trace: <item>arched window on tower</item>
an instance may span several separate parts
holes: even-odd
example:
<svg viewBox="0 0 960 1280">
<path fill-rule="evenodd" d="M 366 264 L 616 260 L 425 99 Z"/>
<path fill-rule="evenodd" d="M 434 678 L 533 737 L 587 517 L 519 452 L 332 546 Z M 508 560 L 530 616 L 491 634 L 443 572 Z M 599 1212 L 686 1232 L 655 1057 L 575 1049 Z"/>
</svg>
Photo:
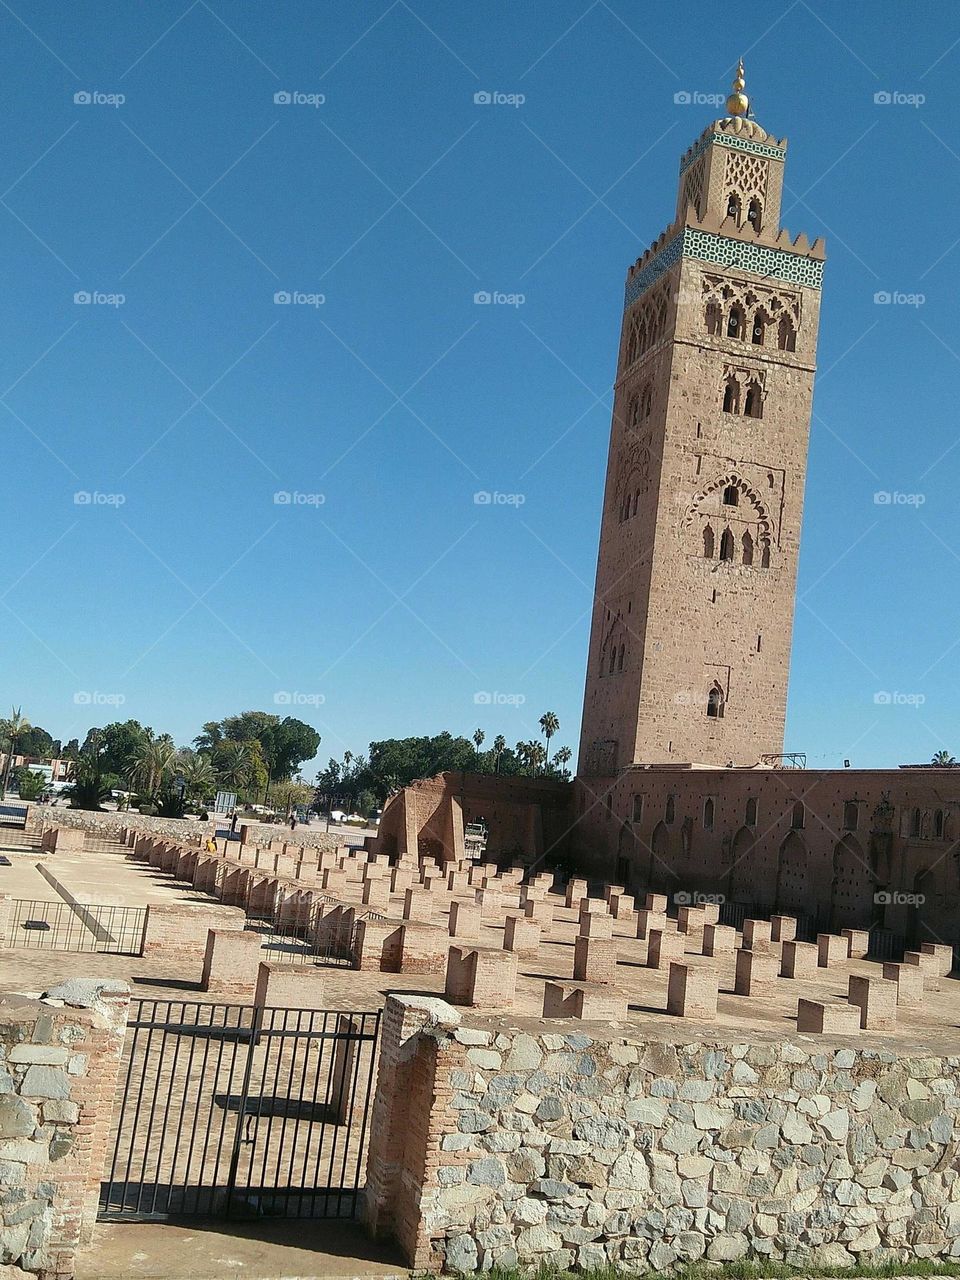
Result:
<svg viewBox="0 0 960 1280">
<path fill-rule="evenodd" d="M 742 563 L 746 566 L 752 566 L 754 557 L 754 546 L 752 537 L 749 531 L 745 531 L 742 537 Z"/>
<path fill-rule="evenodd" d="M 672 794 L 667 796 L 666 800 L 665 809 L 664 820 L 667 825 L 672 824 L 675 820 L 675 798 Z"/>
<path fill-rule="evenodd" d="M 769 541 L 763 540 L 761 547 L 761 567 L 765 569 L 770 567 L 770 550 Z"/>
<path fill-rule="evenodd" d="M 645 418 L 650 416 L 652 409 L 652 388 L 650 384 L 647 384 L 642 394 L 642 416 Z"/>
<path fill-rule="evenodd" d="M 744 824 L 749 827 L 755 826 L 757 822 L 757 798 L 751 797 L 746 801 Z"/>
<path fill-rule="evenodd" d="M 765 333 L 765 321 L 762 312 L 755 312 L 751 333 L 751 340 L 754 345 L 763 345 Z"/>
<path fill-rule="evenodd" d="M 739 488 L 735 485 L 728 485 L 723 492 L 723 504 L 729 506 L 739 506 Z"/>
<path fill-rule="evenodd" d="M 844 830 L 849 831 L 857 831 L 859 823 L 859 804 L 855 801 L 849 801 L 844 804 L 843 818 Z"/>
<path fill-rule="evenodd" d="M 744 415 L 759 420 L 762 416 L 762 400 L 759 385 L 755 382 L 751 382 L 747 388 L 744 406 Z"/>
<path fill-rule="evenodd" d="M 747 220 L 755 232 L 761 230 L 762 209 L 760 199 L 754 198 L 749 202 Z"/>
<path fill-rule="evenodd" d="M 805 811 L 802 801 L 797 801 L 793 806 L 791 826 L 795 830 L 803 830 L 805 823 Z"/>
<path fill-rule="evenodd" d="M 788 316 L 782 316 L 779 322 L 778 329 L 778 349 L 785 350 L 791 352 L 795 351 L 796 345 L 796 332 L 793 324 L 791 320 Z"/>
<path fill-rule="evenodd" d="M 706 714 L 708 718 L 723 718 L 724 714 L 724 705 L 725 701 L 722 688 L 719 683 L 715 682 L 709 690 L 707 699 Z"/>
<path fill-rule="evenodd" d="M 714 558 L 715 552 L 715 536 L 712 528 L 708 523 L 703 530 L 703 556 L 710 559 Z"/>
<path fill-rule="evenodd" d="M 739 413 L 740 391 L 740 386 L 738 380 L 731 375 L 727 379 L 724 388 L 722 407 L 722 412 L 734 414 Z"/>
<path fill-rule="evenodd" d="M 632 515 L 636 515 L 638 510 L 640 495 L 640 491 L 639 489 L 634 492 L 632 507 Z"/>
<path fill-rule="evenodd" d="M 617 667 L 618 671 L 622 671 L 624 667 L 625 653 L 625 645 L 621 644 L 619 651 L 618 662 Z"/>
<path fill-rule="evenodd" d="M 628 425 L 631 427 L 636 427 L 638 423 L 640 415 L 640 398 L 635 392 L 631 397 L 628 403 L 627 418 Z"/>
<path fill-rule="evenodd" d="M 733 562 L 734 558 L 734 538 L 731 530 L 727 527 L 721 536 L 719 557 L 721 561 Z"/>
<path fill-rule="evenodd" d="M 739 339 L 743 337 L 745 328 L 745 315 L 743 309 L 740 305 L 735 303 L 731 308 L 727 322 L 727 337 Z"/>
<path fill-rule="evenodd" d="M 610 654 L 608 668 L 608 674 L 612 674 L 614 672 L 616 657 L 616 648 L 614 647 Z"/>
<path fill-rule="evenodd" d="M 942 810 L 938 809 L 934 815 L 934 836 L 939 839 L 943 838 L 944 832 L 944 815 Z"/>
<path fill-rule="evenodd" d="M 713 336 L 720 336 L 722 327 L 722 312 L 719 302 L 712 301 L 707 304 L 705 315 L 707 334 Z"/>
<path fill-rule="evenodd" d="M 920 837 L 922 829 L 922 816 L 920 808 L 915 808 L 912 813 L 911 828 L 911 835 L 915 837 Z"/>
<path fill-rule="evenodd" d="M 715 809 L 713 797 L 707 797 L 704 802 L 703 819 L 703 825 L 705 830 L 712 830 L 714 825 L 714 811 Z"/>
<path fill-rule="evenodd" d="M 728 197 L 726 216 L 735 218 L 739 224 L 741 209 L 741 203 L 739 197 L 734 193 L 730 193 Z"/>
</svg>

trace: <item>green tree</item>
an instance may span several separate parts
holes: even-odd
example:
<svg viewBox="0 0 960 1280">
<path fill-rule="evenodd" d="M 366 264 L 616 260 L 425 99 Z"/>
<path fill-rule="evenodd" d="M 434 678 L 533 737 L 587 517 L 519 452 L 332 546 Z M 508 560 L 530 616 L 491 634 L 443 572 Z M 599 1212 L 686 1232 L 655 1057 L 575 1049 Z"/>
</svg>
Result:
<svg viewBox="0 0 960 1280">
<path fill-rule="evenodd" d="M 262 793 L 270 782 L 291 779 L 297 774 L 302 764 L 316 755 L 322 738 L 315 729 L 295 717 L 280 717 L 274 714 L 258 711 L 246 711 L 217 722 L 204 723 L 203 732 L 194 739 L 194 745 L 200 750 L 211 753 L 215 759 L 223 746 L 229 742 L 258 743 L 257 755 L 264 765 L 264 778 L 260 786 Z"/>
<path fill-rule="evenodd" d="M 569 773 L 566 766 L 572 758 L 572 752 L 569 747 L 564 746 L 557 749 L 554 754 L 553 765 L 559 769 L 561 776 L 569 778 Z"/>
<path fill-rule="evenodd" d="M 46 781 L 44 774 L 39 771 L 33 771 L 26 767 L 21 767 L 17 772 L 16 784 L 19 797 L 24 801 L 37 801 L 43 793 Z"/>
<path fill-rule="evenodd" d="M 301 780 L 284 780 L 273 784 L 271 791 L 271 800 L 274 808 L 283 812 L 288 819 L 294 808 L 309 805 L 313 797 L 313 789 Z"/>
<path fill-rule="evenodd" d="M 495 737 L 493 745 L 493 752 L 495 764 L 495 772 L 499 773 L 502 758 L 506 749 L 506 741 L 504 735 L 500 734 Z"/>
<path fill-rule="evenodd" d="M 213 758 L 213 764 L 219 783 L 227 789 L 237 792 L 240 800 L 244 802 L 257 802 L 262 799 L 268 782 L 268 776 L 260 742 L 255 739 L 240 741 L 228 739 L 221 742 Z"/>
<path fill-rule="evenodd" d="M 6 753 L 2 784 L 0 788 L 0 799 L 6 799 L 9 778 L 14 756 L 18 753 L 20 739 L 31 727 L 27 719 L 23 716 L 21 707 L 13 707 L 10 718 L 0 721 L 0 740 Z"/>
<path fill-rule="evenodd" d="M 480 748 L 485 738 L 485 733 L 478 727 L 472 736 L 472 740 L 476 749 L 476 766 L 479 771 L 480 765 Z"/>
<path fill-rule="evenodd" d="M 545 762 L 549 762 L 549 757 L 550 741 L 560 729 L 560 723 L 555 713 L 549 711 L 540 716 L 539 724 L 542 732 L 546 740 Z"/>
<path fill-rule="evenodd" d="M 79 759 L 80 752 L 79 743 L 77 738 L 71 738 L 62 749 L 60 755 L 62 759 L 75 760 Z"/>
<path fill-rule="evenodd" d="M 172 741 L 165 737 L 139 743 L 128 762 L 126 776 L 139 794 L 151 804 L 157 804 L 161 793 L 174 776 L 176 764 L 176 752 Z"/>
<path fill-rule="evenodd" d="M 102 767 L 102 757 L 99 750 L 94 749 L 82 754 L 75 766 L 73 784 L 66 792 L 71 808 L 98 811 L 102 809 L 103 802 L 111 797 L 112 791 L 118 780 L 115 776 L 104 771 Z"/>
<path fill-rule="evenodd" d="M 940 767 L 951 767 L 956 765 L 956 760 L 947 750 L 940 750 L 933 755 L 931 762 L 932 765 Z"/>
<path fill-rule="evenodd" d="M 18 753 L 27 757 L 44 760 L 55 758 L 60 755 L 61 745 L 59 741 L 54 739 L 45 729 L 37 726 L 29 726 L 18 739 Z"/>
<path fill-rule="evenodd" d="M 184 783 L 184 798 L 190 807 L 203 808 L 212 799 L 216 790 L 216 775 L 208 754 L 185 749 L 178 754 L 177 767 Z"/>
<path fill-rule="evenodd" d="M 94 751 L 99 753 L 103 771 L 122 777 L 126 776 L 131 761 L 145 743 L 155 740 L 152 728 L 143 726 L 133 718 L 125 722 L 112 722 L 100 728 L 94 727 L 89 730 L 81 750 L 81 755 Z"/>
</svg>

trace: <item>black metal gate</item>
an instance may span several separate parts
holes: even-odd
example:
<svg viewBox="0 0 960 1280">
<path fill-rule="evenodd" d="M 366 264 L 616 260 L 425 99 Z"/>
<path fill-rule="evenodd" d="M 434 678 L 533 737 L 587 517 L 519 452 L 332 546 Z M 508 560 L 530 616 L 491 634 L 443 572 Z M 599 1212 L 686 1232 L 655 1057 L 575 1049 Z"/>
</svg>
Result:
<svg viewBox="0 0 960 1280">
<path fill-rule="evenodd" d="M 144 1219 L 191 1215 L 220 1218 L 277 1217 L 350 1218 L 357 1214 L 381 1013 L 252 1008 L 248 1006 L 145 1000 L 132 1004 L 107 1167 L 101 1189 L 100 1219 Z"/>
</svg>

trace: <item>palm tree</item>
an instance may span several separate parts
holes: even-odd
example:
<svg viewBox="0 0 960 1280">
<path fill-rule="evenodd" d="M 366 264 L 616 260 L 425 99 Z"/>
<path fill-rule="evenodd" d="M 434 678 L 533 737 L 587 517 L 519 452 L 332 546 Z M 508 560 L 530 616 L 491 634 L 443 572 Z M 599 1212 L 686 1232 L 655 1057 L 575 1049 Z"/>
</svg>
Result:
<svg viewBox="0 0 960 1280">
<path fill-rule="evenodd" d="M 227 741 L 218 754 L 216 770 L 219 780 L 235 791 L 239 791 L 248 781 L 251 770 L 251 763 L 248 746 L 245 742 Z"/>
<path fill-rule="evenodd" d="M 569 747 L 563 746 L 555 751 L 553 765 L 560 766 L 562 770 L 568 764 L 572 758 L 572 752 Z"/>
<path fill-rule="evenodd" d="M 506 749 L 506 741 L 504 735 L 500 734 L 495 737 L 493 745 L 493 749 L 495 761 L 495 771 L 499 774 L 501 758 Z"/>
<path fill-rule="evenodd" d="M 529 762 L 529 745 L 521 741 L 516 743 L 515 752 L 516 756 L 521 769 Z"/>
<path fill-rule="evenodd" d="M 137 747 L 131 758 L 128 768 L 128 779 L 137 790 L 151 803 L 155 802 L 161 789 L 174 773 L 176 765 L 176 751 L 170 738 L 160 738 L 155 740 L 146 740 Z"/>
<path fill-rule="evenodd" d="M 940 750 L 932 756 L 931 764 L 938 767 L 953 767 L 957 763 L 954 757 L 945 750 Z"/>
<path fill-rule="evenodd" d="M 540 768 L 546 763 L 547 757 L 547 752 L 543 745 L 536 740 L 532 740 L 529 744 L 529 756 L 533 767 L 532 772 L 535 777 Z"/>
<path fill-rule="evenodd" d="M 475 746 L 476 752 L 478 770 L 479 770 L 480 754 L 480 748 L 485 738 L 484 732 L 479 728 L 477 728 L 472 736 L 472 740 Z"/>
<path fill-rule="evenodd" d="M 184 782 L 184 797 L 190 803 L 200 806 L 213 794 L 216 786 L 216 776 L 209 757 L 205 754 L 188 750 L 184 750 L 180 755 L 178 762 L 179 770 Z"/>
<path fill-rule="evenodd" d="M 0 799 L 5 800 L 7 791 L 13 756 L 15 755 L 17 741 L 31 726 L 22 713 L 22 707 L 14 707 L 10 718 L 0 722 L 0 735 L 6 743 L 7 747 Z"/>
<path fill-rule="evenodd" d="M 102 772 L 99 751 L 81 755 L 74 768 L 72 785 L 67 792 L 71 808 L 101 811 L 105 800 L 110 799 L 115 778 Z"/>
<path fill-rule="evenodd" d="M 549 762 L 549 751 L 551 738 L 559 731 L 560 723 L 558 718 L 554 712 L 546 712 L 541 717 L 539 721 L 540 728 L 546 739 L 546 752 L 545 761 Z"/>
</svg>

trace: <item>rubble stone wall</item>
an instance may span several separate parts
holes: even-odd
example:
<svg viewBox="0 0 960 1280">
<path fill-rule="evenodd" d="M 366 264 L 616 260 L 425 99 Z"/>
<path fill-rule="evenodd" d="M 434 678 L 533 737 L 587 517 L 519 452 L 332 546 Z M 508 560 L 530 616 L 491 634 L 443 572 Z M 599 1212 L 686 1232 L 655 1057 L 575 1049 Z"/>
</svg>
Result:
<svg viewBox="0 0 960 1280">
<path fill-rule="evenodd" d="M 34 1273 L 51 1280 L 67 1280 L 75 1274 L 74 1257 L 77 1247 L 90 1239 L 96 1216 L 101 1177 L 106 1155 L 129 996 L 125 984 L 76 980 L 50 993 L 51 999 L 37 1000 L 17 995 L 0 996 L 0 1273 Z M 65 1001 L 81 1000 L 92 1007 L 73 1007 Z M 64 1000 L 52 999 L 59 989 Z"/>
<path fill-rule="evenodd" d="M 646 1039 L 636 1030 L 619 1036 L 590 1023 L 574 1031 L 520 1030 L 501 1021 L 465 1026 L 456 1009 L 420 1015 L 421 1030 L 414 1031 L 402 1010 L 383 1025 L 406 1028 L 406 1045 L 383 1045 L 384 1061 L 402 1063 L 408 1079 L 432 1079 L 432 1088 L 412 1105 L 431 1108 L 427 1119 L 396 1111 L 408 1140 L 403 1160 L 422 1176 L 422 1188 L 383 1178 L 381 1157 L 390 1141 L 371 1147 L 372 1222 L 398 1236 L 412 1266 L 466 1272 L 498 1266 L 600 1267 L 611 1263 L 663 1271 L 701 1258 L 721 1262 L 746 1258 L 840 1266 L 899 1258 L 960 1257 L 960 1183 L 955 1122 L 960 1103 L 960 1057 L 928 1055 L 920 1048 L 849 1047 L 839 1040 L 743 1042 Z M 409 1151 L 410 1136 L 419 1134 L 422 1151 Z"/>
</svg>

